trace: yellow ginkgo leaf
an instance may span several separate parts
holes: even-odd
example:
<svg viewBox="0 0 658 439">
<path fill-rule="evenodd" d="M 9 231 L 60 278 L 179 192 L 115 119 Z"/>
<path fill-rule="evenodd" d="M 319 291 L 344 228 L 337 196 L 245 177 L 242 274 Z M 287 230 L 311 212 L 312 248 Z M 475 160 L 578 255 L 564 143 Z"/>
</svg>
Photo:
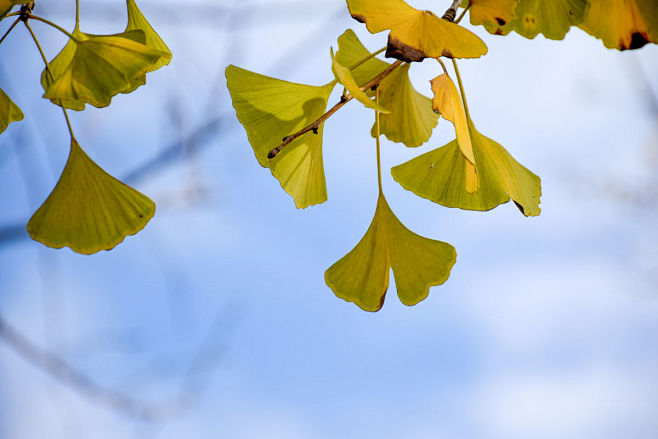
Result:
<svg viewBox="0 0 658 439">
<path fill-rule="evenodd" d="M 386 30 L 390 30 L 386 56 L 396 58 L 406 62 L 421 61 L 426 57 L 437 58 L 443 56 L 451 58 L 477 58 L 487 53 L 487 48 L 483 41 L 473 33 L 458 25 L 438 17 L 429 11 L 418 10 L 409 6 L 404 0 L 347 0 L 348 7 L 352 17 L 358 21 L 365 23 L 370 33 L 377 33 Z"/>
<path fill-rule="evenodd" d="M 444 73 L 430 81 L 434 96 L 432 101 L 434 110 L 441 114 L 444 118 L 452 122 L 455 126 L 457 140 L 460 150 L 467 160 L 466 167 L 466 188 L 469 193 L 477 191 L 478 185 L 475 160 L 470 133 L 467 121 L 467 116 L 459 93 L 455 85 L 448 75 Z"/>
<path fill-rule="evenodd" d="M 372 109 L 379 111 L 382 113 L 389 113 L 389 110 L 388 110 L 369 98 L 357 83 L 349 68 L 340 64 L 335 57 L 332 48 L 330 52 L 332 63 L 332 70 L 337 81 L 343 85 L 351 95 L 365 106 Z"/>
<path fill-rule="evenodd" d="M 590 5 L 590 0 L 519 0 L 515 11 L 516 17 L 505 25 L 485 27 L 489 32 L 501 35 L 507 35 L 512 30 L 527 38 L 532 39 L 541 33 L 548 39 L 562 40 L 571 27 L 578 25 L 584 21 L 588 13 Z"/>
<path fill-rule="evenodd" d="M 59 181 L 49 196 L 28 222 L 27 229 L 32 238 L 50 247 L 59 248 L 66 246 L 79 253 L 88 254 L 111 249 L 121 242 L 128 235 L 132 235 L 141 230 L 154 215 L 155 205 L 149 198 L 108 174 L 87 156 L 77 142 L 73 138 L 68 160 Z"/>
<path fill-rule="evenodd" d="M 365 235 L 353 250 L 330 267 L 325 274 L 325 281 L 338 297 L 355 304 L 366 311 L 377 311 L 382 307 L 389 284 L 389 273 L 392 268 L 396 284 L 398 296 L 404 305 L 412 306 L 427 298 L 431 286 L 440 285 L 446 281 L 456 260 L 456 251 L 452 245 L 420 236 L 407 229 L 398 219 L 391 210 L 382 193 L 380 193 L 375 214 L 371 224 Z"/>
<path fill-rule="evenodd" d="M 13 122 L 22 120 L 24 116 L 21 110 L 9 97 L 1 88 L 0 90 L 0 133 L 4 132 L 4 131 L 12 121 Z"/>
<path fill-rule="evenodd" d="M 584 23 L 579 26 L 590 34 L 602 40 L 605 47 L 621 50 L 634 49 L 642 47 L 649 42 L 658 44 L 658 0 L 598 0 L 593 1 L 588 15 Z"/>
<path fill-rule="evenodd" d="M 380 114 L 380 130 L 390 141 L 403 143 L 409 147 L 416 147 L 424 143 L 430 138 L 433 129 L 437 124 L 438 116 L 432 109 L 431 100 L 415 90 L 409 79 L 409 64 L 403 64 L 386 77 L 379 85 L 380 105 L 390 110 L 390 114 Z M 369 56 L 370 52 L 363 46 L 352 30 L 347 30 L 338 39 L 339 49 L 335 57 L 343 66 L 352 66 Z M 358 85 L 362 86 L 387 68 L 390 64 L 375 58 L 371 58 L 351 71 Z M 377 135 L 373 124 L 372 137 Z"/>
<path fill-rule="evenodd" d="M 392 169 L 393 178 L 405 188 L 420 196 L 445 206 L 463 209 L 483 211 L 489 210 L 512 199 L 523 214 L 527 216 L 535 216 L 540 214 L 539 204 L 541 193 L 540 179 L 516 161 L 501 145 L 479 133 L 470 120 L 469 126 L 476 166 L 479 186 L 477 191 L 472 193 L 467 190 L 469 163 L 460 149 L 457 140 L 453 141 L 442 147 L 428 152 Z"/>
<path fill-rule="evenodd" d="M 6 14 L 10 12 L 12 8 L 16 5 L 29 3 L 29 2 L 33 0 L 0 0 L 0 18 L 4 17 Z"/>
<path fill-rule="evenodd" d="M 62 50 L 49 64 L 49 69 L 43 71 L 41 79 L 45 92 L 44 97 L 65 108 L 82 111 L 87 103 L 97 107 L 109 106 L 112 97 L 119 93 L 129 93 L 145 82 L 145 73 L 151 70 L 167 54 L 144 45 L 145 35 L 142 30 L 133 30 L 109 36 L 85 34 L 76 28 L 73 33 L 75 39 L 71 39 Z"/>
<path fill-rule="evenodd" d="M 163 53 L 164 54 L 156 63 L 151 66 L 149 71 L 155 70 L 169 63 L 172 57 L 171 52 L 162 39 L 152 27 L 141 12 L 134 0 L 127 0 L 128 16 L 128 23 L 125 31 L 140 30 L 144 32 L 145 36 L 144 44 L 148 47 Z"/>
<path fill-rule="evenodd" d="M 325 112 L 329 96 L 336 82 L 319 87 L 293 83 L 265 76 L 231 65 L 226 68 L 227 84 L 237 116 L 247 133 L 249 141 L 260 164 L 265 167 L 269 167 L 274 177 L 279 180 L 283 189 L 293 197 L 298 208 L 303 208 L 326 201 L 327 197 L 322 155 L 322 141 L 323 125 L 318 128 L 317 133 L 309 132 L 299 137 L 282 149 L 276 157 L 270 160 L 268 156 L 269 151 L 280 144 L 283 138 L 298 131 L 316 120 Z"/>
<path fill-rule="evenodd" d="M 516 17 L 515 10 L 519 0 L 470 0 L 469 12 L 470 20 L 471 24 L 476 25 L 483 25 L 490 33 L 496 33 L 497 29 L 512 21 Z M 465 7 L 469 2 L 469 0 L 464 0 L 460 6 Z"/>
</svg>

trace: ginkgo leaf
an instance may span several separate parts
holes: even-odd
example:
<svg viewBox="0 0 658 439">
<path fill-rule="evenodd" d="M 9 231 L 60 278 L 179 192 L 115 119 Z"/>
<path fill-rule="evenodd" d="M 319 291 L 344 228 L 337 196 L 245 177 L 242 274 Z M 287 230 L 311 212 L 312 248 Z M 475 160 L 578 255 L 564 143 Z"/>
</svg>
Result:
<svg viewBox="0 0 658 439">
<path fill-rule="evenodd" d="M 283 138 L 298 131 L 316 120 L 325 112 L 329 96 L 336 82 L 319 87 L 293 83 L 262 75 L 231 65 L 226 68 L 227 83 L 238 119 L 246 130 L 249 141 L 260 164 L 265 167 L 269 167 L 274 177 L 279 180 L 283 189 L 293 197 L 298 208 L 303 208 L 326 201 L 327 197 L 322 155 L 322 142 L 323 126 L 319 127 L 317 133 L 309 132 L 294 140 L 284 148 L 272 160 L 268 159 L 268 152 L 280 144 Z"/>
<path fill-rule="evenodd" d="M 358 21 L 365 23 L 370 33 L 377 33 L 386 30 L 390 30 L 386 56 L 396 58 L 406 62 L 421 61 L 426 57 L 437 58 L 441 56 L 452 58 L 477 58 L 487 53 L 487 48 L 483 41 L 473 33 L 458 25 L 438 17 L 429 11 L 418 10 L 409 6 L 404 0 L 347 0 L 348 7 L 352 17 Z"/>
<path fill-rule="evenodd" d="M 66 246 L 79 253 L 90 254 L 115 247 L 128 235 L 132 235 L 141 230 L 154 215 L 155 205 L 149 198 L 108 174 L 88 157 L 76 141 L 72 139 L 69 157 L 58 183 L 46 200 L 28 222 L 27 229 L 32 238 L 50 247 L 59 248 Z"/>
<path fill-rule="evenodd" d="M 389 284 L 389 273 L 392 268 L 399 297 L 403 304 L 410 306 L 418 303 L 427 297 L 431 286 L 440 285 L 446 281 L 456 260 L 456 252 L 453 246 L 447 243 L 426 238 L 413 233 L 402 224 L 391 210 L 381 191 L 373 220 L 365 235 L 353 250 L 330 267 L 325 274 L 325 281 L 337 296 L 358 306 L 367 311 L 377 311 L 382 307 Z"/>
<path fill-rule="evenodd" d="M 0 0 L 0 18 L 4 17 L 8 13 L 10 12 L 12 8 L 16 5 L 29 3 L 29 2 L 33 0 Z"/>
<path fill-rule="evenodd" d="M 467 189 L 468 181 L 468 162 L 459 147 L 457 140 L 453 141 L 442 147 L 428 152 L 405 163 L 392 168 L 393 178 L 405 188 L 422 197 L 448 207 L 454 207 L 462 209 L 484 211 L 489 210 L 512 199 L 523 214 L 527 216 L 535 216 L 540 214 L 539 204 L 541 193 L 540 179 L 516 161 L 501 145 L 479 133 L 469 119 L 469 125 L 479 184 L 477 192 L 470 193 Z"/>
<path fill-rule="evenodd" d="M 432 101 L 434 110 L 441 114 L 444 118 L 452 122 L 455 126 L 457 140 L 460 150 L 468 161 L 466 165 L 467 171 L 466 190 L 471 193 L 477 190 L 478 185 L 475 167 L 475 160 L 470 133 L 467 121 L 467 116 L 459 93 L 454 83 L 447 74 L 444 73 L 430 81 L 434 96 Z"/>
<path fill-rule="evenodd" d="M 134 0 L 127 0 L 128 16 L 128 23 L 125 31 L 140 30 L 144 32 L 145 36 L 144 44 L 148 47 L 163 53 L 160 59 L 150 67 L 150 71 L 156 70 L 162 66 L 169 64 L 172 57 L 171 52 L 162 39 L 152 27 L 141 12 Z"/>
<path fill-rule="evenodd" d="M 540 33 L 549 39 L 558 40 L 563 39 L 572 26 L 576 26 L 584 21 L 588 13 L 590 5 L 590 0 L 519 0 L 515 11 L 516 17 L 505 25 L 485 27 L 489 32 L 501 35 L 506 35 L 513 30 L 527 38 L 532 39 Z"/>
<path fill-rule="evenodd" d="M 350 69 L 340 64 L 335 57 L 332 49 L 331 48 L 330 53 L 332 61 L 332 71 L 337 81 L 343 85 L 351 95 L 365 106 L 372 109 L 379 111 L 382 113 L 389 113 L 390 111 L 378 104 L 367 96 L 364 91 L 361 90 L 350 70 Z"/>
<path fill-rule="evenodd" d="M 469 13 L 471 25 L 483 25 L 488 32 L 495 33 L 497 29 L 512 21 L 516 17 L 515 8 L 520 0 L 470 0 Z M 465 7 L 469 2 L 464 0 L 460 6 Z"/>
<path fill-rule="evenodd" d="M 47 68 L 42 74 L 41 80 L 45 91 L 44 97 L 61 106 L 75 110 L 83 110 L 86 103 L 99 107 L 109 106 L 112 97 L 119 93 L 129 93 L 145 82 L 145 73 L 151 70 L 167 54 L 150 48 L 144 45 L 145 35 L 142 30 L 133 30 L 110 36 L 86 34 L 76 28 L 73 33 L 75 39 L 70 39 L 64 48 L 49 64 L 50 75 Z"/>
<path fill-rule="evenodd" d="M 1 88 L 0 90 L 0 133 L 4 132 L 10 123 L 13 122 L 22 120 L 24 116 L 21 110 L 9 97 Z"/>
<path fill-rule="evenodd" d="M 390 110 L 390 114 L 380 114 L 380 132 L 386 136 L 390 141 L 403 143 L 409 147 L 419 146 L 427 141 L 431 136 L 433 128 L 437 125 L 438 116 L 432 109 L 430 99 L 416 91 L 409 79 L 409 64 L 403 64 L 386 77 L 379 85 L 380 105 Z M 363 46 L 352 30 L 347 30 L 338 39 L 339 49 L 335 57 L 343 66 L 352 66 L 369 56 L 370 52 Z M 390 64 L 375 58 L 371 58 L 351 71 L 358 85 L 362 86 L 387 68 Z M 374 124 L 371 133 L 373 137 L 377 136 Z"/>
<path fill-rule="evenodd" d="M 636 49 L 642 47 L 649 42 L 658 44 L 658 0 L 598 0 L 593 2 L 585 22 L 579 26 L 590 34 L 602 40 L 606 48 L 615 48 L 619 50 Z"/>
</svg>

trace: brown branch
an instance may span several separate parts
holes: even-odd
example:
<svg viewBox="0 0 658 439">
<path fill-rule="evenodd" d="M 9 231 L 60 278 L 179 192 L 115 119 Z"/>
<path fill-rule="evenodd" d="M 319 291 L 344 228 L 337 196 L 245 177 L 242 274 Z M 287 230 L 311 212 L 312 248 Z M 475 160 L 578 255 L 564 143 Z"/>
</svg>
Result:
<svg viewBox="0 0 658 439">
<path fill-rule="evenodd" d="M 317 134 L 319 127 L 330 117 L 348 102 L 352 100 L 354 96 L 342 96 L 340 101 L 315 121 L 297 132 L 283 138 L 283 142 L 268 153 L 268 159 L 272 159 L 286 146 L 304 134 L 312 131 Z M 363 91 L 378 86 L 382 80 L 403 63 L 399 60 L 388 66 L 384 71 L 383 71 L 360 88 Z"/>
<path fill-rule="evenodd" d="M 462 2 L 462 0 L 454 0 L 451 5 L 446 11 L 442 17 L 442 19 L 452 22 L 454 22 L 457 12 L 457 10 Z"/>
</svg>

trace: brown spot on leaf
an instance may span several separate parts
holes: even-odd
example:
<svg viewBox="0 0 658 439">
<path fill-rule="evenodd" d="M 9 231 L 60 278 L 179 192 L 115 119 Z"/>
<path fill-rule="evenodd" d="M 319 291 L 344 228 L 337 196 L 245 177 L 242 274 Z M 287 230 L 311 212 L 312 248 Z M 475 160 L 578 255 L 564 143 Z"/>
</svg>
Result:
<svg viewBox="0 0 658 439">
<path fill-rule="evenodd" d="M 521 212 L 523 214 L 527 216 L 525 213 L 523 206 L 514 200 L 512 200 L 517 207 Z"/>
<path fill-rule="evenodd" d="M 453 58 L 453 56 L 449 49 L 444 49 L 442 52 L 442 56 L 449 58 Z"/>
<path fill-rule="evenodd" d="M 408 45 L 393 37 L 389 33 L 387 49 L 385 55 L 387 58 L 394 58 L 406 62 L 420 62 L 428 56 L 421 50 Z"/>
<path fill-rule="evenodd" d="M 503 33 L 502 28 L 497 28 L 495 32 L 495 35 L 503 35 Z"/>
<path fill-rule="evenodd" d="M 507 23 L 506 22 L 504 19 L 497 17 L 495 19 L 497 23 L 501 26 L 503 26 Z"/>
<path fill-rule="evenodd" d="M 648 43 L 648 37 L 644 34 L 640 32 L 637 32 L 632 35 L 631 39 L 631 43 L 629 49 L 637 49 L 642 47 Z"/>
<path fill-rule="evenodd" d="M 380 300 L 379 306 L 377 310 L 378 312 L 381 309 L 384 303 L 386 295 L 386 291 L 385 291 Z"/>
<path fill-rule="evenodd" d="M 362 23 L 366 23 L 366 19 L 365 16 L 358 14 L 351 14 L 352 18 Z"/>
</svg>

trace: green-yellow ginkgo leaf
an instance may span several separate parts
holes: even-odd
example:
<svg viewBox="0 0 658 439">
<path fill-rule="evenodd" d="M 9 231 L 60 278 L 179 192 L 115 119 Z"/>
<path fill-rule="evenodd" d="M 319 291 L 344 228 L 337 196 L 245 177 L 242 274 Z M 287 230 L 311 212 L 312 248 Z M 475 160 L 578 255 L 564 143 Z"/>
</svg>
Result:
<svg viewBox="0 0 658 439">
<path fill-rule="evenodd" d="M 270 169 L 274 177 L 280 181 L 282 188 L 294 198 L 297 208 L 303 208 L 326 201 L 327 197 L 322 155 L 322 142 L 323 126 L 319 127 L 317 133 L 309 132 L 294 140 L 284 148 L 272 160 L 268 159 L 268 152 L 279 145 L 284 137 L 293 134 L 316 120 L 325 112 L 329 96 L 335 84 L 334 82 L 320 87 L 293 83 L 262 75 L 230 65 L 226 70 L 227 83 L 238 119 L 246 130 L 249 141 L 260 164 Z"/>
<path fill-rule="evenodd" d="M 46 200 L 28 222 L 27 229 L 31 237 L 47 246 L 55 248 L 70 247 L 73 251 L 84 254 L 91 254 L 99 251 L 112 249 L 128 235 L 132 235 L 140 231 L 154 215 L 155 205 L 149 198 L 111 176 L 90 159 L 73 138 L 68 161 L 56 186 Z"/>
<path fill-rule="evenodd" d="M 468 180 L 467 170 L 469 163 L 460 149 L 457 140 L 453 141 L 442 147 L 428 152 L 405 163 L 392 168 L 393 178 L 405 188 L 420 196 L 445 206 L 463 209 L 483 211 L 489 210 L 512 199 L 523 214 L 527 216 L 535 216 L 540 214 L 539 204 L 541 193 L 540 179 L 516 161 L 501 145 L 479 133 L 469 119 L 469 127 L 478 178 L 478 190 L 472 193 L 467 190 Z"/>
<path fill-rule="evenodd" d="M 14 6 L 21 4 L 26 4 L 33 0 L 0 0 L 0 18 L 2 18 L 8 14 Z"/>
<path fill-rule="evenodd" d="M 70 39 L 64 48 L 49 64 L 49 70 L 44 70 L 41 79 L 45 92 L 44 97 L 65 108 L 82 111 L 87 103 L 97 107 L 105 107 L 109 105 L 112 97 L 119 93 L 129 93 L 145 83 L 145 73 L 150 71 L 167 54 L 144 45 L 145 35 L 142 30 L 133 30 L 110 36 L 86 34 L 76 28 L 73 33 L 74 39 Z"/>
<path fill-rule="evenodd" d="M 438 17 L 429 11 L 418 10 L 410 6 L 403 0 L 347 0 L 348 7 L 352 17 L 358 21 L 365 23 L 370 33 L 377 33 L 386 30 L 390 30 L 386 56 L 396 58 L 406 62 L 421 61 L 426 57 L 437 58 L 443 56 L 451 58 L 477 58 L 487 53 L 487 48 L 483 41 L 473 33 L 458 25 Z"/>
<path fill-rule="evenodd" d="M 584 21 L 588 13 L 590 5 L 590 0 L 519 0 L 515 11 L 516 17 L 505 25 L 485 27 L 489 32 L 501 35 L 507 35 L 512 30 L 527 38 L 532 39 L 541 33 L 548 39 L 562 40 L 571 27 L 578 25 Z"/>
<path fill-rule="evenodd" d="M 605 47 L 621 50 L 634 49 L 642 47 L 649 42 L 658 44 L 658 0 L 598 0 L 593 2 L 585 22 L 579 26 L 590 34 L 602 40 Z"/>
<path fill-rule="evenodd" d="M 399 297 L 403 304 L 410 306 L 418 303 L 427 297 L 431 286 L 440 285 L 446 281 L 456 260 L 456 252 L 453 246 L 447 243 L 426 238 L 413 233 L 402 224 L 391 210 L 382 193 L 380 193 L 375 214 L 371 224 L 365 235 L 353 250 L 330 267 L 325 274 L 325 281 L 338 297 L 355 304 L 365 311 L 378 311 L 382 307 L 389 284 L 389 273 L 392 268 Z"/>
<path fill-rule="evenodd" d="M 438 115 L 433 111 L 430 99 L 416 91 L 409 79 L 409 64 L 403 64 L 386 77 L 379 85 L 380 105 L 390 110 L 390 114 L 380 114 L 380 132 L 386 136 L 390 141 L 402 143 L 409 147 L 420 146 L 430 138 L 433 128 L 437 125 Z M 347 30 L 338 39 L 339 49 L 335 57 L 343 66 L 353 66 L 372 54 L 362 44 L 352 30 Z M 352 73 L 358 85 L 361 87 L 391 65 L 374 57 L 352 69 Z M 377 136 L 374 124 L 372 130 L 372 137 Z"/>
<path fill-rule="evenodd" d="M 478 185 L 476 169 L 471 138 L 464 106 L 458 91 L 452 80 L 445 73 L 430 81 L 434 96 L 432 101 L 434 110 L 453 123 L 455 127 L 457 140 L 460 150 L 467 160 L 466 165 L 466 190 L 470 193 L 477 191 Z"/>
<path fill-rule="evenodd" d="M 332 63 L 332 71 L 337 81 L 342 84 L 349 93 L 366 107 L 379 111 L 382 113 L 389 113 L 389 110 L 388 110 L 369 98 L 364 91 L 361 90 L 350 70 L 350 69 L 340 64 L 336 59 L 332 48 L 330 52 Z"/>
<path fill-rule="evenodd" d="M 1 88 L 0 90 L 0 133 L 4 132 L 10 123 L 13 122 L 22 120 L 24 116 L 21 110 L 9 97 Z"/>
<path fill-rule="evenodd" d="M 497 29 L 512 21 L 516 17 L 515 10 L 519 0 L 470 0 L 469 15 L 471 24 L 476 25 L 483 25 L 490 33 L 496 33 Z M 464 7 L 469 3 L 468 0 L 462 2 L 461 6 Z"/>
<path fill-rule="evenodd" d="M 140 30 L 144 32 L 145 36 L 144 44 L 148 47 L 163 53 L 160 59 L 150 67 L 150 71 L 156 70 L 162 66 L 169 64 L 172 57 L 171 52 L 162 39 L 152 27 L 141 12 L 134 0 L 127 0 L 128 16 L 128 23 L 125 31 Z"/>
</svg>

